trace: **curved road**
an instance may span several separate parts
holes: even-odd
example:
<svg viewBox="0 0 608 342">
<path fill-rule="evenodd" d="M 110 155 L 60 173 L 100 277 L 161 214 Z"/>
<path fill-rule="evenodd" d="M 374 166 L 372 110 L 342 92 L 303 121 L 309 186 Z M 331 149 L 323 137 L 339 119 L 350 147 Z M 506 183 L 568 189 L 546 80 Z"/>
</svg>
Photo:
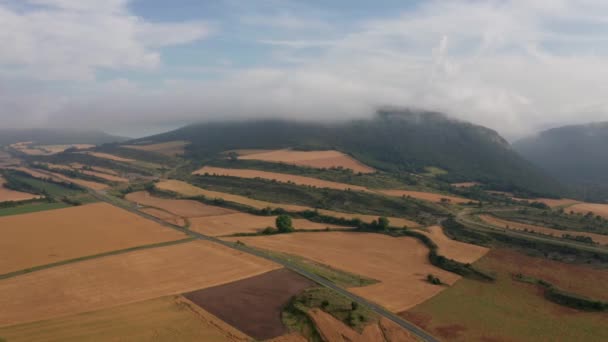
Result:
<svg viewBox="0 0 608 342">
<path fill-rule="evenodd" d="M 368 307 L 373 311 L 380 315 L 385 317 L 410 332 L 423 341 L 434 342 L 440 341 L 425 331 L 382 307 L 352 293 L 323 278 L 318 276 L 284 260 L 267 255 L 249 247 L 228 242 L 174 225 L 147 214 L 139 211 L 135 207 L 121 203 L 115 200 L 104 193 L 89 189 L 89 192 L 98 199 L 105 202 L 131 212 L 140 216 L 184 233 L 199 239 L 212 242 L 269 260 L 281 265 L 299 274 L 352 300 Z"/>
</svg>

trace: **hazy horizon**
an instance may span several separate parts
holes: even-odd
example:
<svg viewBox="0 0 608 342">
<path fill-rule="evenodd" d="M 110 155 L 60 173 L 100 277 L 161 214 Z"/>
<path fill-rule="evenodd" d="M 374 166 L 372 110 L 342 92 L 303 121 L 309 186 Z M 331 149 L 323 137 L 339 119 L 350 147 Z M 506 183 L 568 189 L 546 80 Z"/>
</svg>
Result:
<svg viewBox="0 0 608 342">
<path fill-rule="evenodd" d="M 608 115 L 607 53 L 608 23 L 601 14 L 608 10 L 608 3 L 597 0 L 563 1 L 416 1 L 344 2 L 263 0 L 252 4 L 229 0 L 209 2 L 178 0 L 171 2 L 156 0 L 24 0 L 0 0 L 0 19 L 5 25 L 5 34 L 0 34 L 0 121 L 5 128 L 52 127 L 102 130 L 108 133 L 139 137 L 172 129 L 189 123 L 226 118 L 276 117 L 306 120 L 348 119 L 370 116 L 378 106 L 411 107 L 445 112 L 452 117 L 487 126 L 511 141 L 542 129 L 563 125 L 605 120 Z"/>
</svg>

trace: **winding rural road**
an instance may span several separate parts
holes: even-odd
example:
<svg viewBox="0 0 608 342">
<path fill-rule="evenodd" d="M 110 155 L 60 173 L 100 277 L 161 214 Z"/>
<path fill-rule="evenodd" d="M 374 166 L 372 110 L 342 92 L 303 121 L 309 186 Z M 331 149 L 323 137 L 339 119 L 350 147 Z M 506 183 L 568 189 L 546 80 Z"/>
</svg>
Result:
<svg viewBox="0 0 608 342">
<path fill-rule="evenodd" d="M 102 191 L 96 191 L 89 188 L 90 193 L 99 200 L 129 211 L 140 216 L 184 233 L 195 238 L 220 244 L 233 249 L 275 262 L 293 271 L 358 303 L 366 306 L 378 314 L 392 321 L 413 334 L 423 341 L 434 342 L 440 341 L 425 331 L 382 307 L 352 293 L 344 289 L 325 279 L 303 269 L 287 261 L 270 256 L 247 246 L 224 241 L 214 237 L 209 236 L 169 223 L 140 211 L 134 206 L 128 205 L 120 202 L 114 199 Z"/>
</svg>

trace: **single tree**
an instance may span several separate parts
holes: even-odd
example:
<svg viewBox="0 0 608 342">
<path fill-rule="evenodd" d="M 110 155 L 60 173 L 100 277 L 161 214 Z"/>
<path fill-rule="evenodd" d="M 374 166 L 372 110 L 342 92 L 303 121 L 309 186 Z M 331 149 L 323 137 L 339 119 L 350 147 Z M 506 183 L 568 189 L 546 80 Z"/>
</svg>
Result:
<svg viewBox="0 0 608 342">
<path fill-rule="evenodd" d="M 356 311 L 358 307 L 358 303 L 353 301 L 352 303 L 351 301 L 351 307 L 352 311 Z"/>
<path fill-rule="evenodd" d="M 388 218 L 384 217 L 379 217 L 378 222 L 378 229 L 381 230 L 388 230 L 389 226 L 390 223 Z"/>
<path fill-rule="evenodd" d="M 292 222 L 291 217 L 283 214 L 284 215 L 279 215 L 276 219 L 276 228 L 277 228 L 279 232 L 284 233 L 293 232 L 294 230 Z"/>
</svg>

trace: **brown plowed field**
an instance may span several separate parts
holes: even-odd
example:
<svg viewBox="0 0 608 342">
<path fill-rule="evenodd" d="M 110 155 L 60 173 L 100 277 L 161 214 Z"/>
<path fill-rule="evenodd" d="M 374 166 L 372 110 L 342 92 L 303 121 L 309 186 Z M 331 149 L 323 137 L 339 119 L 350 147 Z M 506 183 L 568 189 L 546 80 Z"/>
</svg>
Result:
<svg viewBox="0 0 608 342">
<path fill-rule="evenodd" d="M 551 235 L 556 237 L 560 237 L 565 234 L 569 234 L 575 236 L 579 235 L 582 236 L 587 236 L 593 239 L 593 241 L 597 242 L 602 245 L 608 245 L 608 235 L 597 234 L 577 231 L 571 231 L 555 229 L 512 221 L 502 219 L 489 215 L 479 215 L 480 219 L 485 222 L 498 227 L 516 230 L 523 230 L 525 229 L 547 235 Z"/>
<path fill-rule="evenodd" d="M 139 211 L 155 217 L 169 223 L 180 226 L 184 227 L 186 224 L 186 219 L 160 209 L 154 208 L 142 208 L 144 209 L 139 209 Z"/>
<path fill-rule="evenodd" d="M 297 212 L 316 209 L 310 207 L 288 204 L 274 203 L 252 199 L 242 196 L 208 190 L 197 187 L 182 181 L 174 180 L 167 180 L 155 184 L 158 189 L 174 192 L 184 196 L 204 196 L 210 199 L 215 199 L 220 198 L 226 201 L 246 205 L 256 209 L 275 208 L 281 208 L 288 211 Z M 377 216 L 369 215 L 348 213 L 319 209 L 319 213 L 329 216 L 350 219 L 358 218 L 365 222 L 369 223 L 379 218 Z M 391 224 L 398 227 L 416 227 L 420 224 L 406 219 L 393 217 L 389 217 Z"/>
<path fill-rule="evenodd" d="M 0 326 L 5 326 L 48 319 L 61 316 L 97 310 L 159 297 L 187 292 L 223 284 L 247 278 L 280 268 L 280 266 L 265 260 L 206 241 L 195 241 L 169 246 L 142 250 L 64 265 L 0 281 Z"/>
<path fill-rule="evenodd" d="M 452 240 L 444 234 L 442 227 L 438 226 L 432 226 L 426 231 L 420 231 L 424 234 L 431 238 L 438 246 L 440 254 L 451 259 L 464 263 L 473 263 L 485 255 L 489 250 L 488 248 Z"/>
<path fill-rule="evenodd" d="M 215 287 L 184 294 L 185 297 L 234 327 L 257 339 L 266 339 L 280 336 L 288 332 L 281 320 L 281 313 L 283 308 L 293 296 L 298 294 L 315 283 L 289 270 L 283 268 L 254 277 Z"/>
<path fill-rule="evenodd" d="M 162 209 L 182 217 L 187 218 L 222 215 L 227 214 L 236 213 L 236 211 L 215 206 L 207 205 L 197 201 L 191 200 L 184 200 L 166 199 L 153 196 L 144 191 L 127 194 L 125 198 L 130 201 L 140 205 L 154 207 Z"/>
<path fill-rule="evenodd" d="M 568 211 L 573 211 L 577 213 L 587 214 L 588 212 L 592 212 L 596 215 L 601 216 L 608 219 L 608 204 L 583 203 L 580 203 L 567 208 Z"/>
<path fill-rule="evenodd" d="M 446 199 L 450 200 L 450 203 L 456 204 L 467 203 L 472 201 L 472 200 L 464 198 L 446 195 L 434 193 L 417 191 L 401 190 L 379 190 L 378 192 L 382 193 L 389 196 L 400 197 L 407 196 L 414 198 L 434 202 L 440 203 L 442 199 Z"/>
<path fill-rule="evenodd" d="M 185 235 L 123 210 L 104 203 L 95 203 L 86 205 L 19 215 L 0 217 L 0 274 L 74 258 L 138 246 L 182 239 L 187 237 Z"/>
<path fill-rule="evenodd" d="M 324 232 L 322 233 L 297 233 L 266 236 L 224 238 L 230 241 L 241 241 L 248 245 L 269 250 L 298 255 L 329 266 L 352 273 L 379 280 L 379 283 L 368 286 L 349 289 L 350 291 L 379 304 L 394 312 L 403 311 L 434 296 L 446 287 L 431 285 L 426 280 L 427 275 L 431 273 L 437 276 L 445 283 L 452 284 L 461 277 L 430 265 L 428 258 L 429 250 L 421 243 L 415 239 L 406 237 L 395 238 L 380 234 L 344 232 Z"/>
<path fill-rule="evenodd" d="M 121 162 L 134 162 L 135 160 L 114 155 L 106 153 L 96 152 L 84 152 L 98 158 L 106 159 Z"/>
<path fill-rule="evenodd" d="M 206 235 L 215 236 L 231 235 L 237 233 L 255 233 L 267 227 L 275 227 L 276 216 L 259 216 L 246 213 L 235 213 L 231 214 L 212 216 L 198 217 L 190 219 L 191 224 L 190 229 Z M 294 228 L 305 230 L 315 230 L 328 228 L 339 229 L 349 229 L 346 227 L 329 224 L 313 222 L 305 219 L 292 219 Z"/>
<path fill-rule="evenodd" d="M 184 141 L 172 141 L 170 142 L 163 143 L 144 145 L 124 145 L 121 147 L 127 148 L 144 151 L 157 153 L 169 156 L 175 156 L 184 154 L 185 148 L 190 142 Z"/>
<path fill-rule="evenodd" d="M 24 192 L 16 191 L 6 188 L 3 186 L 6 182 L 4 178 L 0 175 L 0 202 L 11 201 L 22 201 L 36 198 L 40 198 L 41 196 Z"/>
<path fill-rule="evenodd" d="M 123 305 L 113 308 L 31 323 L 23 324 L 4 328 L 0 328 L 0 335 L 12 342 L 46 341 L 67 342 L 95 341 L 189 341 L 224 342 L 250 341 L 250 338 L 181 296 L 168 296 L 136 303 Z"/>
<path fill-rule="evenodd" d="M 203 175 L 207 173 L 211 175 L 228 176 L 251 179 L 260 178 L 270 180 L 274 180 L 278 182 L 286 183 L 290 182 L 298 185 L 318 187 L 319 188 L 327 188 L 339 190 L 347 190 L 347 189 L 363 191 L 369 191 L 367 188 L 360 186 L 353 185 L 322 180 L 314 178 L 287 174 L 254 170 L 246 169 L 231 169 L 206 166 L 194 172 L 193 174 Z"/>
<path fill-rule="evenodd" d="M 265 151 L 257 153 L 247 153 L 239 157 L 239 159 L 250 160 L 258 160 L 272 162 L 291 164 L 299 166 L 318 168 L 334 168 L 341 167 L 346 169 L 350 169 L 357 173 L 372 173 L 377 170 L 367 166 L 351 157 L 341 152 L 333 150 L 319 151 L 297 151 L 286 149 L 281 150 Z"/>
</svg>

